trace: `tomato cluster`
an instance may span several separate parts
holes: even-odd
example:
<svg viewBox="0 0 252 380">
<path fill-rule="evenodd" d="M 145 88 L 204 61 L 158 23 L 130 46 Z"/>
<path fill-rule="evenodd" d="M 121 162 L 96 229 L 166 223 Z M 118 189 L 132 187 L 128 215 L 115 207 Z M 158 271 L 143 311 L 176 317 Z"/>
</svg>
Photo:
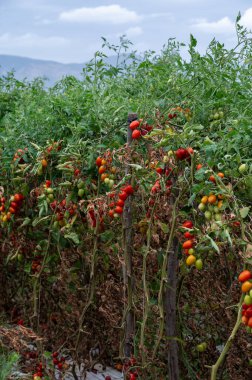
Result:
<svg viewBox="0 0 252 380">
<path fill-rule="evenodd" d="M 64 365 L 65 359 L 64 357 L 59 357 L 59 353 L 57 352 L 53 352 L 52 354 L 53 362 L 54 366 L 58 368 L 56 369 L 62 370 Z"/>
<path fill-rule="evenodd" d="M 0 207 L 1 217 L 1 221 L 5 223 L 6 222 L 11 219 L 11 216 L 17 214 L 21 207 L 23 202 L 24 198 L 23 194 L 19 193 L 15 193 L 17 194 L 10 196 L 10 198 L 7 207 L 6 204 L 6 198 L 4 197 L 3 196 L 0 200 Z M 6 209 L 8 209 L 7 213 L 6 210 Z"/>
<path fill-rule="evenodd" d="M 97 157 L 96 162 L 96 164 L 98 168 L 98 173 L 99 173 L 101 177 L 101 181 L 105 183 L 109 188 L 113 188 L 114 184 L 114 180 L 115 176 L 117 170 L 115 166 L 112 166 L 112 159 L 110 151 L 109 150 L 106 154 L 106 157 L 102 158 L 103 157 Z"/>
<path fill-rule="evenodd" d="M 153 129 L 154 128 L 146 123 L 143 123 L 143 120 L 141 119 L 138 120 L 135 120 L 130 123 L 129 128 L 131 129 L 132 133 L 132 139 L 139 139 L 140 137 L 145 135 Z"/>
<path fill-rule="evenodd" d="M 240 273 L 240 274 L 238 278 L 239 282 L 243 283 L 242 284 L 241 289 L 244 294 L 245 294 L 244 298 L 244 302 L 242 306 L 242 320 L 243 324 L 247 326 L 250 329 L 252 329 L 252 281 L 251 283 L 252 278 L 252 274 L 249 270 L 245 270 Z"/>
<path fill-rule="evenodd" d="M 209 221 L 212 220 L 217 221 L 221 221 L 221 214 L 220 212 L 223 208 L 223 197 L 221 194 L 217 195 L 213 194 L 208 195 L 210 196 L 205 195 L 202 197 L 200 202 L 198 206 L 198 209 L 202 212 L 204 212 L 205 219 Z"/>
<path fill-rule="evenodd" d="M 33 380 L 41 380 L 43 377 L 43 367 L 42 363 L 39 363 L 38 368 L 37 366 L 37 371 L 33 376 Z"/>
<path fill-rule="evenodd" d="M 177 159 L 177 160 L 182 161 L 182 160 L 186 160 L 190 161 L 191 157 L 194 153 L 194 151 L 191 147 L 185 148 L 180 147 L 175 151 L 175 155 Z"/>
<path fill-rule="evenodd" d="M 118 218 L 123 212 L 124 205 L 127 198 L 134 193 L 134 188 L 130 185 L 126 185 L 121 188 L 119 194 L 118 193 L 118 198 L 117 200 L 110 203 L 109 205 L 110 209 L 109 212 L 109 216 L 112 218 Z M 114 195 L 116 194 L 112 194 L 112 197 L 116 196 Z"/>
<path fill-rule="evenodd" d="M 13 160 L 15 163 L 16 161 L 20 164 L 24 164 L 25 162 L 23 157 L 26 153 L 28 150 L 28 148 L 23 149 L 25 150 L 21 149 L 18 149 L 14 155 Z"/>
<path fill-rule="evenodd" d="M 192 221 L 188 220 L 184 222 L 183 221 L 182 228 L 187 230 L 184 233 L 184 238 L 188 239 L 182 243 L 183 252 L 187 255 L 186 264 L 189 266 L 195 265 L 198 270 L 201 270 L 203 266 L 203 263 L 201 259 L 196 257 L 196 252 L 195 248 L 194 248 L 196 244 L 195 240 L 195 236 L 192 232 L 194 226 Z"/>
</svg>

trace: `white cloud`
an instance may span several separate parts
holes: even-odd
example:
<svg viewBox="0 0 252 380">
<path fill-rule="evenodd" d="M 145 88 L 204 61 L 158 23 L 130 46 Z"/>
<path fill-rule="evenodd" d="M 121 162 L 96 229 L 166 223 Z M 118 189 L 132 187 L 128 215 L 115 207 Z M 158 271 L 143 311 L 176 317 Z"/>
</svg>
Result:
<svg viewBox="0 0 252 380">
<path fill-rule="evenodd" d="M 143 29 L 141 27 L 137 26 L 136 27 L 132 27 L 126 30 L 125 33 L 129 38 L 138 36 L 143 34 Z"/>
<path fill-rule="evenodd" d="M 247 28 L 250 29 L 252 29 L 252 8 L 248 8 L 245 12 L 243 16 L 241 17 L 240 24 L 241 24 Z"/>
<path fill-rule="evenodd" d="M 227 17 L 223 17 L 223 18 L 217 21 L 210 22 L 205 19 L 199 19 L 191 26 L 201 31 L 209 33 L 224 34 L 228 34 L 234 32 L 234 23 Z"/>
<path fill-rule="evenodd" d="M 60 13 L 59 18 L 61 21 L 74 22 L 104 22 L 116 24 L 119 24 L 131 22 L 138 22 L 141 18 L 135 11 L 131 11 L 126 8 L 120 6 L 120 5 L 115 4 L 113 5 L 93 7 L 85 7 L 74 9 L 64 12 Z"/>
<path fill-rule="evenodd" d="M 30 48 L 34 47 L 38 48 L 46 48 L 54 46 L 63 46 L 67 44 L 68 40 L 62 37 L 55 36 L 43 37 L 34 34 L 28 33 L 18 36 L 12 35 L 8 33 L 3 33 L 5 34 L 0 35 L 0 41 L 1 51 L 5 50 L 11 51 L 12 49 L 19 48 L 23 49 L 26 48 Z"/>
</svg>

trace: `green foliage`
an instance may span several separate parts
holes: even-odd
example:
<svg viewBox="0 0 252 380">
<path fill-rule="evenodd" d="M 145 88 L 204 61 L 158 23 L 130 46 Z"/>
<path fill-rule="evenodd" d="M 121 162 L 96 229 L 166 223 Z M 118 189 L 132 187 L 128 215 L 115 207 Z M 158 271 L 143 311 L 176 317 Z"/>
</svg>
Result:
<svg viewBox="0 0 252 380">
<path fill-rule="evenodd" d="M 0 380 L 6 380 L 11 374 L 14 369 L 15 369 L 19 359 L 19 355 L 18 354 L 13 352 L 14 353 L 4 354 L 0 354 Z"/>
</svg>

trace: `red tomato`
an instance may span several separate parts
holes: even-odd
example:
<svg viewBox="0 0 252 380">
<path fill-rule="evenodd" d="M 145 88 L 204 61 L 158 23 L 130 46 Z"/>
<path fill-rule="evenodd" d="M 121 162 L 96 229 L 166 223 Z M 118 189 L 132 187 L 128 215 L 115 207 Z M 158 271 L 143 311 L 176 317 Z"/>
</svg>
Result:
<svg viewBox="0 0 252 380">
<path fill-rule="evenodd" d="M 193 236 L 189 231 L 187 231 L 184 233 L 184 237 L 188 239 L 193 239 L 194 238 L 194 234 Z"/>
<path fill-rule="evenodd" d="M 156 168 L 156 172 L 161 175 L 163 173 L 163 169 L 159 167 L 160 168 Z"/>
<path fill-rule="evenodd" d="M 250 317 L 248 321 L 247 326 L 251 327 L 252 329 L 252 317 Z"/>
<path fill-rule="evenodd" d="M 15 209 L 19 206 L 18 205 L 16 202 L 11 202 L 10 206 Z"/>
<path fill-rule="evenodd" d="M 129 126 L 129 127 L 132 131 L 139 127 L 140 123 L 138 120 L 134 120 L 136 121 L 132 121 Z"/>
<path fill-rule="evenodd" d="M 183 227 L 191 229 L 192 227 L 193 229 L 193 222 L 191 221 L 185 221 L 182 225 Z"/>
<path fill-rule="evenodd" d="M 131 185 L 127 185 L 123 190 L 125 192 L 129 195 L 132 195 L 134 192 L 134 190 L 132 186 Z"/>
<path fill-rule="evenodd" d="M 137 139 L 141 137 L 141 133 L 140 130 L 135 129 L 132 133 L 132 139 Z"/>
<path fill-rule="evenodd" d="M 98 157 L 96 160 L 96 164 L 99 168 L 102 164 L 102 160 L 101 157 Z"/>
<path fill-rule="evenodd" d="M 121 191 L 123 192 L 119 193 L 119 198 L 124 201 L 127 199 L 128 195 L 125 191 Z"/>
<path fill-rule="evenodd" d="M 121 199 L 119 199 L 116 203 L 117 206 L 123 207 L 124 205 L 124 201 Z"/>
<path fill-rule="evenodd" d="M 193 241 L 192 240 L 188 240 L 183 243 L 183 248 L 185 249 L 189 249 L 193 247 Z"/>
<path fill-rule="evenodd" d="M 199 170 L 204 166 L 202 164 L 198 164 L 196 168 L 198 170 Z"/>
<path fill-rule="evenodd" d="M 212 175 L 209 177 L 209 181 L 214 182 L 212 183 L 216 183 L 216 179 L 215 179 L 214 175 Z"/>
<path fill-rule="evenodd" d="M 114 213 L 121 214 L 123 213 L 123 208 L 119 206 L 117 206 L 114 211 L 116 212 Z"/>
</svg>

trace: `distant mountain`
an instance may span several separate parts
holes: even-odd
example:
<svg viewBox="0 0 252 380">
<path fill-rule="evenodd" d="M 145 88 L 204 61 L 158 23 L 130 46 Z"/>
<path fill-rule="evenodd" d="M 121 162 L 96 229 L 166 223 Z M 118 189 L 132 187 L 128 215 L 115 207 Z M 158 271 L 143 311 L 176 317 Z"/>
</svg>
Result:
<svg viewBox="0 0 252 380">
<path fill-rule="evenodd" d="M 30 81 L 38 77 L 47 78 L 46 84 L 49 86 L 53 85 L 56 81 L 60 80 L 63 76 L 72 75 L 78 78 L 81 78 L 81 73 L 83 68 L 86 64 L 65 64 L 53 61 L 40 60 L 23 57 L 7 55 L 0 55 L 0 76 L 6 75 L 10 71 L 14 70 L 16 79 L 22 80 L 25 78 Z"/>
<path fill-rule="evenodd" d="M 47 87 L 54 85 L 58 80 L 62 79 L 63 76 L 72 75 L 80 79 L 82 71 L 86 64 L 86 63 L 81 64 L 73 63 L 65 64 L 53 61 L 41 60 L 24 57 L 7 55 L 0 55 L 0 77 L 6 74 L 14 69 L 15 76 L 18 80 L 22 80 L 26 78 L 29 82 L 30 81 L 38 77 L 45 78 L 47 79 L 46 84 Z M 108 64 L 115 65 L 117 60 L 117 56 L 112 56 L 105 59 Z M 121 62 L 127 57 L 122 54 L 120 61 Z"/>
</svg>

